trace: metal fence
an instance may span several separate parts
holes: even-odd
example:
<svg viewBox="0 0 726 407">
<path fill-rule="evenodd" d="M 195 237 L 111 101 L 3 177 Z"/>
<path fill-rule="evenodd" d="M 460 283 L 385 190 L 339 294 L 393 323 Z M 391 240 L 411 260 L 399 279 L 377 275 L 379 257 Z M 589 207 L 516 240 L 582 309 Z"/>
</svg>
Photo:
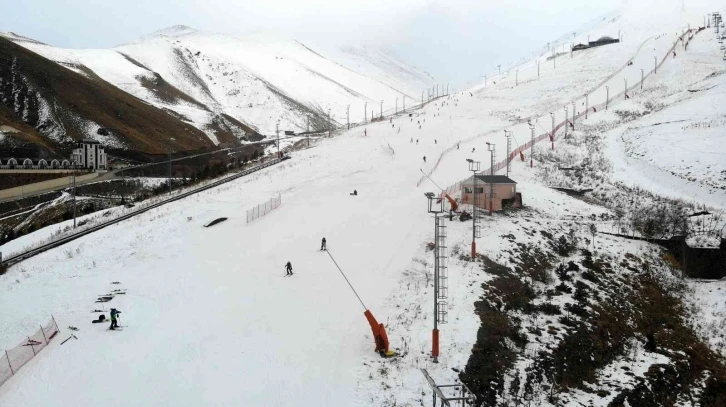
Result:
<svg viewBox="0 0 726 407">
<path fill-rule="evenodd" d="M 281 205 L 281 196 L 279 193 L 278 196 L 272 198 L 268 201 L 262 204 L 257 205 L 257 206 L 250 210 L 247 210 L 247 224 L 267 214 Z"/>
<path fill-rule="evenodd" d="M 4 383 L 45 347 L 49 344 L 51 340 L 57 336 L 59 329 L 53 317 L 45 326 L 41 325 L 37 331 L 17 346 L 6 350 L 0 356 L 0 386 Z"/>
</svg>

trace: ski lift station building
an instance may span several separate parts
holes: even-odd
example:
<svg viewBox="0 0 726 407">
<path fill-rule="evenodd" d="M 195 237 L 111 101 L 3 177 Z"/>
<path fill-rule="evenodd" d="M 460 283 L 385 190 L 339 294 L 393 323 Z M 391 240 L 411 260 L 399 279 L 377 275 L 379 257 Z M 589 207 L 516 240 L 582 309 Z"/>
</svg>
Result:
<svg viewBox="0 0 726 407">
<path fill-rule="evenodd" d="M 490 191 L 493 191 L 491 202 L 493 211 L 498 211 L 505 207 L 518 207 L 522 204 L 521 193 L 517 193 L 517 183 L 508 177 L 503 175 L 476 175 L 476 206 L 483 209 L 489 209 L 490 201 Z M 462 203 L 467 204 L 472 204 L 474 200 L 474 191 L 475 185 L 473 176 L 462 182 Z"/>
</svg>

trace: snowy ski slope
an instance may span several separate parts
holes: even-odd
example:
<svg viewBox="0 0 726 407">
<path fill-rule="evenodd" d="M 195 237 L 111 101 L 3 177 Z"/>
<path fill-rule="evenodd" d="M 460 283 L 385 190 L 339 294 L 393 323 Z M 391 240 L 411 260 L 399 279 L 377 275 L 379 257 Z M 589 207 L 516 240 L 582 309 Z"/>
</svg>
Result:
<svg viewBox="0 0 726 407">
<path fill-rule="evenodd" d="M 513 131 L 518 146 L 529 138 L 527 119 L 537 120 L 537 134 L 551 130 L 550 110 L 560 122 L 573 99 L 579 112 L 587 92 L 590 106 L 606 102 L 606 86 L 610 86 L 613 109 L 628 107 L 620 93 L 626 80 L 632 85 L 653 67 L 654 55 L 660 62 L 689 21 L 680 16 L 641 21 L 626 12 L 622 20 L 629 23 L 594 27 L 593 32 L 624 31 L 625 42 L 558 58 L 556 68 L 542 62 L 539 80 L 532 61 L 520 68 L 517 87 L 511 71 L 473 89 L 430 104 L 413 114 L 347 131 L 296 153 L 286 164 L 150 212 L 16 265 L 0 280 L 0 309 L 14 311 L 0 314 L 0 347 L 13 346 L 52 312 L 61 326 L 79 326 L 78 340 L 52 344 L 0 388 L 2 406 L 44 406 L 51 400 L 62 405 L 136 405 L 357 406 L 416 403 L 428 389 L 417 368 L 425 367 L 442 381 L 452 380 L 468 359 L 479 323 L 471 305 L 480 297 L 479 285 L 488 278 L 453 256 L 450 265 L 450 323 L 442 327 L 442 363 L 435 365 L 428 360 L 431 323 L 426 243 L 432 240 L 433 221 L 427 213 L 424 192 L 437 190 L 429 181 L 416 188 L 422 169 L 443 187 L 468 177 L 466 157 L 489 163 L 486 142 L 497 144 L 497 161 L 504 156 L 504 129 Z M 516 160 L 511 175 L 537 217 L 487 220 L 478 248 L 490 257 L 503 259 L 508 242 L 498 237 L 507 233 L 529 240 L 518 222 L 552 223 L 607 211 L 544 187 L 526 163 Z M 326 253 L 318 251 L 321 237 L 327 237 L 328 248 L 375 316 L 388 326 L 392 347 L 408 346 L 409 354 L 403 359 L 383 361 L 373 352 L 373 342 L 361 307 Z M 107 332 L 106 326 L 90 325 L 96 297 L 118 287 L 128 291 L 107 304 L 122 310 L 123 332 Z M 668 56 L 661 72 L 646 80 L 645 86 L 683 95 L 681 83 L 689 83 L 677 69 L 679 57 Z M 283 206 L 253 223 L 245 224 L 245 210 L 281 192 Z M 450 248 L 466 253 L 471 235 L 470 224 L 456 221 L 449 225 Z M 720 56 L 709 29 L 697 35 L 690 49 L 677 54 Z M 649 251 L 648 244 L 604 238 L 603 250 L 613 253 Z M 599 110 L 588 117 L 589 123 L 612 120 L 613 113 Z M 131 44 L 124 48 L 150 66 L 155 61 Z M 639 375 L 661 359 L 653 357 L 631 369 Z M 572 394 L 571 405 L 592 400 L 592 393 Z M 184 42 L 204 49 L 205 37 L 192 36 Z M 209 229 L 201 225 L 222 215 L 230 219 Z M 628 165 L 619 170 L 637 180 L 639 168 Z M 283 278 L 286 261 L 291 261 L 296 275 Z M 461 146 L 444 155 L 433 171 L 441 152 L 461 141 Z M 669 188 L 665 177 L 657 192 L 678 193 Z M 616 363 L 601 374 L 605 375 L 621 371 Z M 638 148 L 655 149 L 652 142 L 638 142 Z M 707 145 L 723 154 L 723 145 Z M 283 63 L 270 58 L 258 63 Z M 679 103 L 677 96 L 662 103 Z M 161 44 L 174 39 L 153 39 Z M 724 70 L 712 63 L 710 70 Z M 536 148 L 550 148 L 547 141 Z M 694 27 L 701 17 L 690 20 Z"/>
</svg>

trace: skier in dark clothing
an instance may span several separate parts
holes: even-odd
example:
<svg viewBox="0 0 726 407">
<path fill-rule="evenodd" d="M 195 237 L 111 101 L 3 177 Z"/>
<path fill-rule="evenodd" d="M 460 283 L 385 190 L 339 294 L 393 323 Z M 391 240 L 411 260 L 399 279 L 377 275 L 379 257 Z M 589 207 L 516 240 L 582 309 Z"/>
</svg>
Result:
<svg viewBox="0 0 726 407">
<path fill-rule="evenodd" d="M 323 237 L 321 243 L 321 248 L 320 250 L 322 251 L 327 249 L 326 246 L 326 241 L 325 237 Z"/>
<path fill-rule="evenodd" d="M 118 327 L 118 316 L 121 312 L 117 310 L 113 307 L 110 312 L 111 324 L 109 329 L 113 330 Z"/>
<path fill-rule="evenodd" d="M 286 270 L 286 275 L 288 275 L 288 276 L 293 274 L 292 269 L 291 263 L 288 261 L 285 266 Z"/>
<path fill-rule="evenodd" d="M 423 161 L 426 162 L 426 158 L 427 157 L 423 156 Z"/>
</svg>

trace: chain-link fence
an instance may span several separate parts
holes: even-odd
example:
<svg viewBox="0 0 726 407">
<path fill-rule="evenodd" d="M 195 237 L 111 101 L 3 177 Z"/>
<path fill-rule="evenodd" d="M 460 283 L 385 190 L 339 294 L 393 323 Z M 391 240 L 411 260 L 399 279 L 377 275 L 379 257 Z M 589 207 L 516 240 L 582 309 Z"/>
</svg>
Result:
<svg viewBox="0 0 726 407">
<path fill-rule="evenodd" d="M 41 325 L 37 331 L 17 346 L 6 350 L 0 355 L 0 386 L 4 383 L 37 354 L 59 333 L 59 329 L 53 317 L 45 326 Z"/>
<path fill-rule="evenodd" d="M 247 210 L 247 224 L 267 214 L 281 205 L 281 196 L 279 193 L 278 196 L 272 198 L 268 201 L 262 204 L 257 205 L 257 206 L 250 210 Z"/>
</svg>

